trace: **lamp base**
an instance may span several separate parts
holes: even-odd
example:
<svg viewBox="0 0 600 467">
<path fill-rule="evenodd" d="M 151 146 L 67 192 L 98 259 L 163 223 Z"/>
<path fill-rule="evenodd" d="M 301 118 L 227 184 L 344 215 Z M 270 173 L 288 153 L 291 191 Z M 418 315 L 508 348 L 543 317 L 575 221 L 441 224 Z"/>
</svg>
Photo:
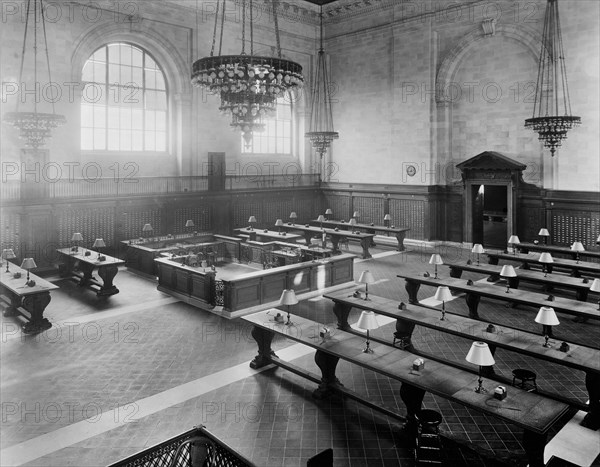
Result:
<svg viewBox="0 0 600 467">
<path fill-rule="evenodd" d="M 364 353 L 372 353 L 374 352 L 372 348 L 370 346 L 370 342 L 368 341 L 366 341 L 366 344 L 362 351 Z"/>
<path fill-rule="evenodd" d="M 479 387 L 474 388 L 474 392 L 479 393 L 487 393 L 488 391 L 487 389 L 482 386 L 477 386 Z"/>
</svg>

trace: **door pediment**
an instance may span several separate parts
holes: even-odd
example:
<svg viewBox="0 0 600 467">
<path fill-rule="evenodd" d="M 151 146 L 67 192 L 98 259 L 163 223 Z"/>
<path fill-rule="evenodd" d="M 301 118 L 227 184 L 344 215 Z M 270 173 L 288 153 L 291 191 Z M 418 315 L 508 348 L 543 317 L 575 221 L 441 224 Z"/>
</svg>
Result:
<svg viewBox="0 0 600 467">
<path fill-rule="evenodd" d="M 464 172 L 472 170 L 501 171 L 521 171 L 525 170 L 527 166 L 500 153 L 492 151 L 486 151 L 456 165 L 457 168 Z"/>
</svg>

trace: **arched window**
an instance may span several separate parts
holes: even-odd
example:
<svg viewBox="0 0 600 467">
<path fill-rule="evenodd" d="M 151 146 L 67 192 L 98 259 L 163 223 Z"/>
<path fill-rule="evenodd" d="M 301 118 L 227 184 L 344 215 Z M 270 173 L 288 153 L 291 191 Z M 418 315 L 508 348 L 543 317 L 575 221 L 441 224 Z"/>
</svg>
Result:
<svg viewBox="0 0 600 467">
<path fill-rule="evenodd" d="M 111 43 L 96 50 L 83 66 L 82 79 L 84 85 L 81 103 L 81 149 L 85 150 L 165 152 L 167 150 L 168 120 L 167 89 L 164 75 L 160 67 L 150 55 L 142 49 L 127 43 Z"/>
<path fill-rule="evenodd" d="M 262 132 L 255 132 L 250 143 L 247 147 L 242 136 L 242 153 L 247 154 L 292 154 L 292 99 L 286 96 L 278 99 L 275 114 L 265 119 L 266 129 Z"/>
</svg>

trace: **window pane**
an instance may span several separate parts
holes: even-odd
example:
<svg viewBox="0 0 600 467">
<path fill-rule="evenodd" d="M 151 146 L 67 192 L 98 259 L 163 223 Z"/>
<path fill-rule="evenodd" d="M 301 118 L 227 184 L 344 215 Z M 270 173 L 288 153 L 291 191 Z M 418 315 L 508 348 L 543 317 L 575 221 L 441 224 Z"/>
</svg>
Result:
<svg viewBox="0 0 600 467">
<path fill-rule="evenodd" d="M 117 64 L 120 62 L 119 55 L 119 44 L 112 44 L 108 45 L 108 57 L 109 63 Z"/>
<path fill-rule="evenodd" d="M 120 128 L 123 130 L 130 130 L 131 128 L 131 109 L 125 107 L 121 107 L 120 110 Z"/>
<path fill-rule="evenodd" d="M 102 106 L 94 106 L 93 111 L 93 115 L 94 127 L 99 128 L 105 128 L 106 124 L 106 107 Z"/>
<path fill-rule="evenodd" d="M 158 71 L 156 75 L 156 88 L 161 90 L 165 90 L 165 86 L 164 77 L 162 73 L 163 72 Z"/>
<path fill-rule="evenodd" d="M 121 44 L 120 47 L 120 63 L 126 65 L 131 65 L 132 63 L 131 51 L 132 47 L 129 45 L 125 44 Z"/>
<path fill-rule="evenodd" d="M 90 128 L 82 128 L 81 131 L 81 146 L 82 150 L 92 150 L 93 148 L 93 130 Z"/>
<path fill-rule="evenodd" d="M 119 128 L 119 107 L 111 106 L 112 107 L 108 107 L 108 127 L 111 128 Z"/>
<path fill-rule="evenodd" d="M 154 69 L 156 68 L 156 64 L 154 60 L 147 54 L 145 56 L 145 67 L 149 69 Z"/>
<path fill-rule="evenodd" d="M 106 130 L 102 129 L 95 129 L 94 132 L 94 149 L 99 150 L 105 150 L 106 148 Z"/>
<path fill-rule="evenodd" d="M 120 133 L 120 149 L 126 151 L 130 151 L 131 149 L 131 142 L 132 136 L 131 131 L 127 130 L 121 130 Z"/>
<path fill-rule="evenodd" d="M 152 70 L 146 70 L 146 87 L 149 89 L 155 89 L 156 87 L 156 72 Z"/>
<path fill-rule="evenodd" d="M 159 151 L 165 151 L 166 149 L 166 133 L 162 132 L 157 132 L 156 135 L 156 150 Z"/>
<path fill-rule="evenodd" d="M 165 131 L 166 129 L 166 113 L 164 112 L 157 111 L 155 115 L 156 115 L 156 130 L 159 131 Z"/>
<path fill-rule="evenodd" d="M 145 135 L 145 150 L 150 151 L 155 151 L 156 146 L 155 145 L 155 133 L 153 132 L 146 132 Z"/>
<path fill-rule="evenodd" d="M 109 76 L 108 78 L 109 84 L 116 84 L 120 82 L 120 74 L 119 72 L 120 66 L 116 64 L 109 64 Z"/>
<path fill-rule="evenodd" d="M 100 61 L 105 63 L 106 61 L 106 47 L 103 47 L 99 49 L 92 55 L 91 59 L 95 61 Z"/>
<path fill-rule="evenodd" d="M 142 52 L 141 50 L 134 47 L 132 47 L 132 65 L 134 66 L 141 67 L 143 66 L 142 57 Z"/>
<path fill-rule="evenodd" d="M 143 86 L 143 77 L 142 68 L 138 67 L 134 67 L 132 70 L 132 81 L 136 86 L 138 88 L 142 88 Z"/>
<path fill-rule="evenodd" d="M 132 111 L 132 128 L 135 130 L 143 130 L 143 111 L 139 109 L 135 109 L 133 110 Z"/>
<path fill-rule="evenodd" d="M 146 130 L 150 130 L 152 131 L 156 129 L 156 125 L 155 112 L 153 111 L 146 111 L 146 119 L 145 117 Z"/>
<path fill-rule="evenodd" d="M 109 129 L 108 132 L 108 150 L 119 150 L 119 131 L 116 129 Z"/>
<path fill-rule="evenodd" d="M 156 94 L 156 108 L 159 110 L 166 110 L 167 106 L 166 93 L 164 92 L 157 91 Z"/>
<path fill-rule="evenodd" d="M 132 82 L 133 79 L 132 74 L 133 69 L 129 66 L 121 66 L 120 71 L 121 74 L 120 79 L 120 84 L 125 85 Z"/>
<path fill-rule="evenodd" d="M 132 150 L 137 151 L 142 151 L 143 149 L 143 131 L 133 131 L 132 134 Z"/>
<path fill-rule="evenodd" d="M 104 83 L 106 79 L 106 64 L 104 63 L 99 63 L 95 62 L 93 65 L 93 69 L 94 77 L 93 81 L 99 83 Z"/>
<path fill-rule="evenodd" d="M 81 109 L 81 123 L 82 127 L 92 127 L 93 125 L 93 106 L 84 104 L 82 104 Z"/>
</svg>

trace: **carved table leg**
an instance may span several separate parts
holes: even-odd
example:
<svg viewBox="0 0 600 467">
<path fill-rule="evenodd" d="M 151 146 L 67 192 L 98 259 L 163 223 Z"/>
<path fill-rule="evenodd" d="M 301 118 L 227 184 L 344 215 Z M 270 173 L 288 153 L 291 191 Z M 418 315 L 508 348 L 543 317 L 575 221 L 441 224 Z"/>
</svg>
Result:
<svg viewBox="0 0 600 467">
<path fill-rule="evenodd" d="M 362 257 L 363 259 L 367 259 L 372 257 L 369 251 L 369 245 L 370 239 L 368 238 L 364 238 L 362 239 L 361 240 L 361 246 L 363 250 L 363 254 Z"/>
<path fill-rule="evenodd" d="M 328 397 L 334 392 L 336 387 L 341 385 L 335 374 L 336 367 L 339 360 L 339 357 L 317 350 L 314 359 L 322 374 L 322 378 L 318 388 L 312 393 L 312 396 L 317 399 L 322 399 Z"/>
<path fill-rule="evenodd" d="M 413 281 L 409 279 L 406 279 L 405 282 L 406 282 L 405 287 L 409 297 L 409 303 L 411 304 L 415 304 L 415 305 L 419 303 L 417 296 L 419 288 L 420 288 L 420 283 Z"/>
<path fill-rule="evenodd" d="M 465 293 L 465 299 L 469 309 L 469 317 L 473 319 L 479 319 L 478 310 L 478 306 L 481 297 L 479 295 L 471 293 Z"/>
<path fill-rule="evenodd" d="M 99 267 L 98 274 L 103 281 L 103 285 L 96 295 L 102 296 L 113 295 L 119 293 L 119 291 L 117 287 L 113 285 L 113 280 L 116 275 L 118 271 L 118 267 L 115 265 L 108 265 Z"/>
<path fill-rule="evenodd" d="M 18 313 L 17 309 L 21 306 L 21 297 L 15 294 L 9 292 L 7 295 L 10 297 L 11 303 L 3 312 L 3 316 L 6 317 L 16 316 Z"/>
<path fill-rule="evenodd" d="M 403 230 L 402 232 L 398 232 L 397 231 L 396 236 L 398 243 L 398 251 L 405 251 L 406 248 L 405 247 L 403 243 L 403 242 L 405 238 L 405 233 Z"/>
<path fill-rule="evenodd" d="M 412 344 L 412 334 L 415 327 L 415 323 L 405 320 L 398 318 L 396 322 L 396 331 L 394 334 L 394 341 L 399 340 L 401 344 L 401 348 L 410 352 L 414 352 L 414 348 Z"/>
<path fill-rule="evenodd" d="M 339 243 L 340 237 L 335 235 L 331 235 L 332 247 L 333 253 L 336 254 L 341 253 L 339 249 Z"/>
<path fill-rule="evenodd" d="M 348 322 L 348 317 L 352 307 L 347 305 L 335 302 L 332 310 L 338 320 L 337 324 L 337 328 L 343 330 L 347 331 L 351 329 L 351 327 Z"/>
<path fill-rule="evenodd" d="M 372 237 L 370 241 L 369 246 L 374 247 L 376 246 L 376 244 L 374 240 L 374 237 Z M 375 233 L 376 233 L 374 229 L 366 229 L 366 231 L 367 233 L 375 235 Z"/>
<path fill-rule="evenodd" d="M 523 433 L 523 447 L 527 455 L 529 463 L 529 467 L 542 467 L 545 465 L 544 460 L 544 451 L 548 434 L 541 434 L 525 429 Z"/>
<path fill-rule="evenodd" d="M 254 325 L 252 332 L 251 333 L 252 336 L 258 344 L 258 355 L 251 361 L 250 366 L 253 369 L 258 369 L 271 363 L 271 356 L 275 356 L 275 355 L 271 348 L 271 343 L 274 336 L 273 332 Z"/>
<path fill-rule="evenodd" d="M 405 403 L 407 411 L 407 421 L 405 427 L 406 432 L 413 442 L 417 435 L 417 430 L 418 426 L 417 417 L 421 410 L 422 402 L 424 398 L 426 391 L 407 383 L 401 383 L 400 396 L 403 402 Z"/>
<path fill-rule="evenodd" d="M 579 270 L 577 269 L 573 269 L 572 273 L 570 275 L 573 277 L 577 278 L 581 277 L 581 274 Z M 549 270 L 549 274 L 551 271 L 552 270 Z"/>
<path fill-rule="evenodd" d="M 83 274 L 79 282 L 79 286 L 86 286 L 92 278 L 92 273 L 94 269 L 94 266 L 90 264 L 80 261 L 78 266 L 79 268 Z"/>
<path fill-rule="evenodd" d="M 450 277 L 455 278 L 460 278 L 462 275 L 463 271 L 462 269 L 451 266 L 450 269 Z"/>
<path fill-rule="evenodd" d="M 586 372 L 585 384 L 589 395 L 589 400 L 588 413 L 580 424 L 585 427 L 594 430 L 600 429 L 600 374 L 593 372 Z"/>
<path fill-rule="evenodd" d="M 589 288 L 584 288 L 586 289 L 578 289 L 576 292 L 576 299 L 579 301 L 587 301 L 588 296 Z"/>
<path fill-rule="evenodd" d="M 31 320 L 22 326 L 22 331 L 26 334 L 42 332 L 52 327 L 52 325 L 43 315 L 45 309 L 51 300 L 50 292 L 38 294 L 27 296 L 23 299 L 23 306 L 31 315 Z"/>
</svg>

